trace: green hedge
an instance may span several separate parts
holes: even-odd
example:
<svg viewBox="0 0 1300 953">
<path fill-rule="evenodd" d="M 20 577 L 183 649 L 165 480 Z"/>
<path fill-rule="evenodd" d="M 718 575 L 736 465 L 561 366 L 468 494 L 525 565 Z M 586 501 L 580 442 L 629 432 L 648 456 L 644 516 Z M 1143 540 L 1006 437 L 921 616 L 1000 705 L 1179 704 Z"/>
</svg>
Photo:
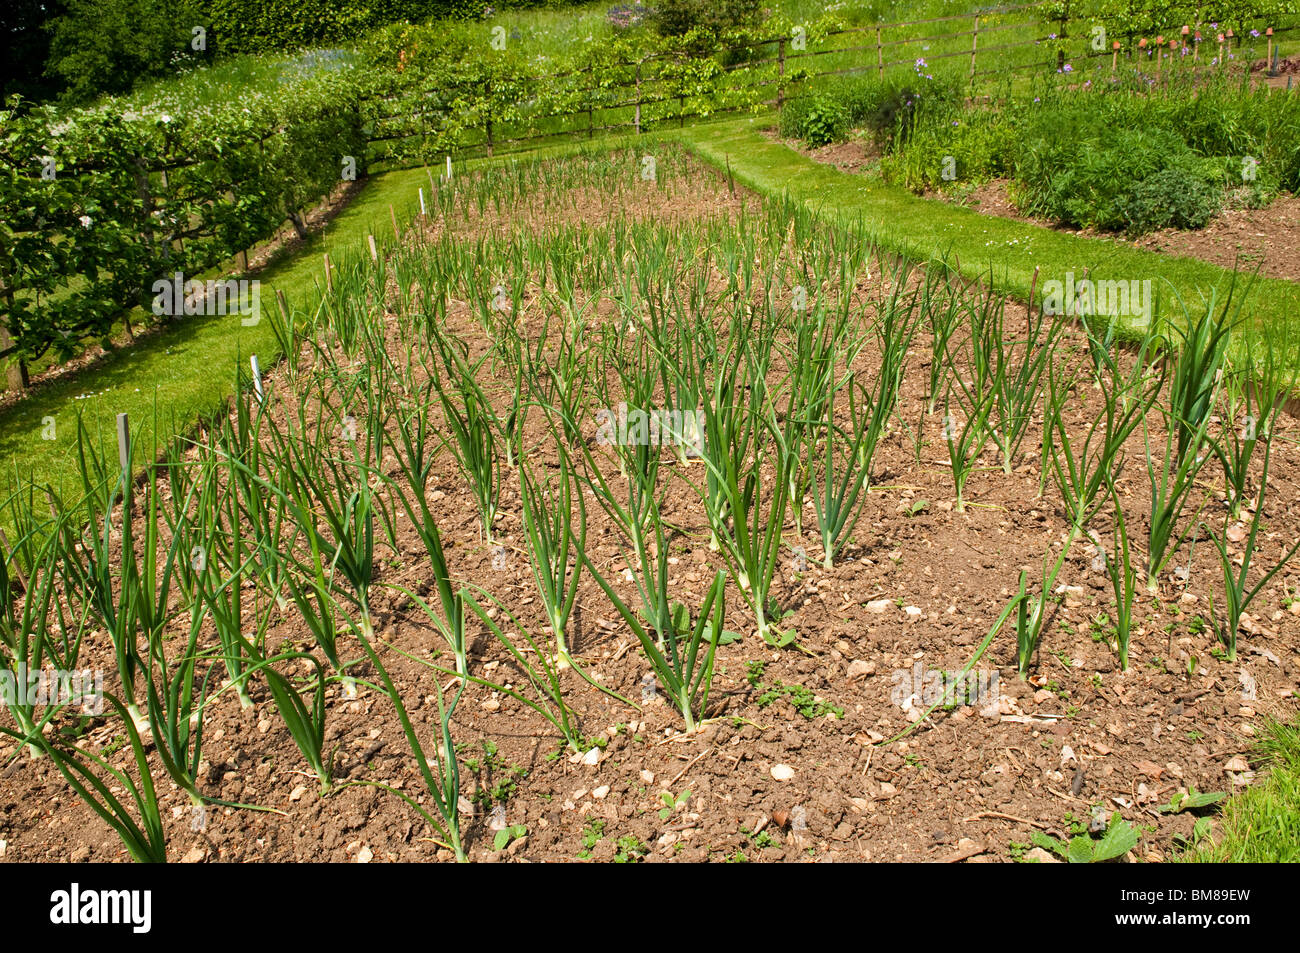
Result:
<svg viewBox="0 0 1300 953">
<path fill-rule="evenodd" d="M 0 364 L 14 357 L 28 363 L 51 351 L 62 358 L 73 355 L 84 340 L 104 337 L 123 309 L 151 303 L 153 283 L 179 272 L 190 278 L 264 238 L 287 217 L 293 218 L 340 182 L 344 155 L 353 155 L 363 173 L 366 144 L 360 86 L 344 74 L 333 72 L 268 98 L 231 104 L 227 109 L 129 119 L 117 110 L 61 111 L 48 106 L 17 116 L 15 100 L 0 112 L 0 311 L 11 342 L 0 354 Z"/>
<path fill-rule="evenodd" d="M 308 46 L 354 39 L 364 32 L 389 24 L 403 22 L 418 23 L 437 18 L 473 19 L 482 18 L 486 9 L 494 5 L 488 0 L 274 0 L 213 0 L 205 5 L 205 11 L 221 49 L 224 53 L 282 51 Z"/>
</svg>

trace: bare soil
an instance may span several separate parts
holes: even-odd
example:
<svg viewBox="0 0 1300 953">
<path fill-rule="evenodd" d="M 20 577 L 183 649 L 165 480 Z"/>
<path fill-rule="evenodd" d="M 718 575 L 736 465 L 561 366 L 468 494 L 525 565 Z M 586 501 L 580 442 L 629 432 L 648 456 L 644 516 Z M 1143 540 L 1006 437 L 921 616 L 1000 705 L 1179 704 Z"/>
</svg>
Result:
<svg viewBox="0 0 1300 953">
<path fill-rule="evenodd" d="M 874 483 L 853 543 L 833 570 L 822 570 L 811 502 L 805 502 L 802 539 L 790 521 L 778 594 L 802 649 L 775 650 L 760 642 L 733 585 L 728 591 L 728 624 L 745 638 L 721 649 L 708 723 L 694 735 L 662 700 L 630 708 L 567 672 L 565 688 L 587 734 L 606 739 L 595 765 L 560 749 L 549 724 L 508 696 L 470 685 L 452 723 L 462 750 L 465 821 L 471 859 L 488 862 L 636 858 L 627 837 L 646 847 L 646 861 L 1006 861 L 1019 857 L 1032 829 L 1064 834 L 1098 802 L 1142 830 L 1136 859 L 1166 860 L 1196 818 L 1155 811 L 1178 790 L 1235 791 L 1254 777 L 1242 760 L 1268 718 L 1294 720 L 1300 705 L 1300 604 L 1286 599 L 1300 584 L 1300 568 L 1282 572 L 1252 605 L 1235 663 L 1223 660 L 1207 618 L 1209 601 L 1221 584 L 1212 545 L 1204 541 L 1180 557 L 1186 579 L 1165 578 L 1158 598 L 1139 596 L 1129 671 L 1123 672 L 1093 621 L 1111 609 L 1110 589 L 1085 546 L 1075 545 L 1030 681 L 1017 679 L 1014 635 L 1004 631 L 976 667 L 997 674 L 999 697 L 995 706 L 938 709 L 904 740 L 881 744 L 913 723 L 898 702 L 913 671 L 960 671 L 1011 595 L 1021 568 L 1034 574 L 1067 530 L 1052 483 L 1039 494 L 1037 420 L 1009 477 L 990 456 L 970 484 L 967 512 L 957 514 L 938 419 L 924 416 L 931 342 L 921 333 L 910 355 L 899 412 L 926 436 L 917 453 L 908 430 L 897 426 L 876 454 Z M 415 811 L 377 787 L 341 785 L 322 797 L 260 684 L 247 711 L 225 695 L 210 713 L 202 785 L 215 797 L 265 805 L 279 814 L 210 807 L 201 819 L 174 785 L 161 782 L 173 858 L 189 861 L 417 861 L 450 858 Z M 0 746 L 0 835 L 9 861 L 118 861 L 127 857 L 112 832 L 80 802 L 50 764 Z M 514 479 L 507 486 L 497 533 L 508 553 L 503 567 L 480 535 L 474 502 L 448 456 L 441 457 L 429 497 L 456 576 L 491 591 L 543 644 L 547 635 L 529 565 Z M 702 170 L 693 187 L 653 202 L 636 195 L 574 194 L 567 206 L 538 205 L 454 226 L 463 236 L 604 220 L 621 213 L 667 221 L 736 213 L 756 198 L 728 193 L 724 179 Z M 390 704 L 372 690 L 351 701 L 335 686 L 328 701 L 338 781 L 380 782 L 425 802 L 418 773 Z M 434 740 L 440 675 L 394 650 L 450 665 L 438 633 L 404 596 L 375 596 L 375 627 L 388 665 L 426 743 Z M 647 667 L 637 644 L 590 576 L 584 574 L 571 634 L 575 655 L 592 679 L 638 704 Z M 681 530 L 670 538 L 673 597 L 698 606 L 718 564 L 696 496 L 675 480 L 663 516 Z M 1300 524 L 1300 429 L 1288 418 L 1278 435 L 1257 565 L 1271 565 Z M 428 559 L 411 528 L 400 524 L 397 552 L 380 544 L 381 580 L 430 592 Z M 1139 541 L 1150 496 L 1139 430 L 1120 484 Z M 623 566 L 620 548 L 600 508 L 589 502 L 589 548 L 597 565 L 616 578 Z M 498 646 L 481 630 L 470 652 L 476 672 L 503 683 L 519 678 Z M 290 610 L 275 619 L 266 642 L 310 648 L 311 635 Z M 447 323 L 481 354 L 486 343 L 467 304 L 451 301 Z M 1098 394 L 1082 382 L 1067 412 L 1077 429 L 1098 413 Z M 501 853 L 492 850 L 492 809 L 528 834 Z M 1210 525 L 1222 523 L 1221 478 L 1212 464 L 1202 474 Z M 801 686 L 834 710 L 805 718 L 780 686 Z M 85 664 L 112 669 L 110 649 L 101 632 L 89 638 Z M 119 727 L 100 718 L 84 740 L 102 749 L 120 739 Z M 868 299 L 890 291 L 891 275 L 877 267 L 857 291 Z M 690 798 L 663 818 L 662 792 Z M 524 303 L 525 322 L 544 305 L 533 289 Z M 281 367 L 267 378 L 272 395 L 287 386 Z M 449 225 L 436 223 L 408 241 L 425 241 Z M 1012 304 L 1007 323 L 1017 328 L 1025 310 Z M 544 467 L 555 459 L 543 446 L 532 461 Z M 877 355 L 868 347 L 860 366 L 872 369 Z M 118 749 L 110 759 L 125 767 L 130 752 Z M 806 549 L 808 566 L 798 566 L 794 546 Z"/>
</svg>

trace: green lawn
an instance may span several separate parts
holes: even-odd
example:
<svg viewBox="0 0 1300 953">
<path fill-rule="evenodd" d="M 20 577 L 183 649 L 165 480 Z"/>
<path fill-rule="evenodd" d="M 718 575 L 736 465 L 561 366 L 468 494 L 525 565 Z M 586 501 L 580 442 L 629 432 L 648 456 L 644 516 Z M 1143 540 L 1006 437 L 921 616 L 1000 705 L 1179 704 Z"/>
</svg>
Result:
<svg viewBox="0 0 1300 953">
<path fill-rule="evenodd" d="M 1180 859 L 1198 862 L 1226 863 L 1300 863 L 1300 726 L 1273 724 L 1258 749 L 1260 767 L 1266 767 L 1268 772 L 1245 791 L 1225 801 L 1210 843 L 1203 843 Z"/>
</svg>

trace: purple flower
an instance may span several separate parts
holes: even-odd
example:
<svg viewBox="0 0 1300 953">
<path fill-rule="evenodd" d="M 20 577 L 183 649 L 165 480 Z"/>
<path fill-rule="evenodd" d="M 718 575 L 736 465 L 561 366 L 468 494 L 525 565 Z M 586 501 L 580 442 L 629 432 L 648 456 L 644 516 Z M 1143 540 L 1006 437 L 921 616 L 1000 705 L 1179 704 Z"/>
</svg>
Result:
<svg viewBox="0 0 1300 953">
<path fill-rule="evenodd" d="M 1063 70 L 1066 74 L 1072 72 L 1072 68 L 1071 64 L 1064 64 Z"/>
<path fill-rule="evenodd" d="M 1258 30 L 1253 29 L 1250 31 L 1250 35 L 1255 38 L 1257 38 L 1261 35 Z"/>
<path fill-rule="evenodd" d="M 1053 40 L 1057 39 L 1057 34 L 1053 33 L 1049 35 L 1049 39 Z"/>
</svg>

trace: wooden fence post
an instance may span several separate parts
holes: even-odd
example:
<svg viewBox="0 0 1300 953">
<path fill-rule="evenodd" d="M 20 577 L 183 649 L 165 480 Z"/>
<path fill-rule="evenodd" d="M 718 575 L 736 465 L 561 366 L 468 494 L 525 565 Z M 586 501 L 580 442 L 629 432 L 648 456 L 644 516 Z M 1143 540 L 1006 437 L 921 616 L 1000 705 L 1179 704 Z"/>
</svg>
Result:
<svg viewBox="0 0 1300 953">
<path fill-rule="evenodd" d="M 877 46 L 877 54 L 878 76 L 883 79 L 883 52 L 881 26 L 877 26 L 876 30 Z"/>
<path fill-rule="evenodd" d="M 489 108 L 486 114 L 485 124 L 486 138 L 486 150 L 489 157 L 493 156 L 493 126 L 491 118 L 490 106 L 491 92 L 491 79 L 485 80 L 485 99 L 488 103 Z"/>
<path fill-rule="evenodd" d="M 587 126 L 588 138 L 591 139 L 594 133 L 593 116 L 593 106 L 595 89 L 594 70 L 594 64 L 589 67 L 589 84 L 587 102 L 587 114 L 588 122 Z"/>
<path fill-rule="evenodd" d="M 642 60 L 639 59 L 636 64 L 636 98 L 634 120 L 635 130 L 637 135 L 641 135 L 641 118 L 642 96 L 641 92 L 642 76 Z"/>
<path fill-rule="evenodd" d="M 977 14 L 974 18 L 974 26 L 972 38 L 971 63 L 970 70 L 970 81 L 973 85 L 976 77 L 976 69 L 978 45 L 978 37 L 980 21 L 980 16 Z"/>
</svg>

